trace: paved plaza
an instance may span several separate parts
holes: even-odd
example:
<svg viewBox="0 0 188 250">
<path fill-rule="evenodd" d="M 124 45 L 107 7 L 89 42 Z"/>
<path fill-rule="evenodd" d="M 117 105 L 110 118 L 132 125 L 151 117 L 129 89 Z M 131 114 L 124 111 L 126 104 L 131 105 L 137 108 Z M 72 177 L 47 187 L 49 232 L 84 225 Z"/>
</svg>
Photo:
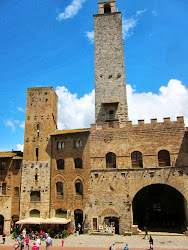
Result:
<svg viewBox="0 0 188 250">
<path fill-rule="evenodd" d="M 76 250 L 88 249 L 92 250 L 97 248 L 98 250 L 102 250 L 109 249 L 109 247 L 114 241 L 116 245 L 116 249 L 123 249 L 126 242 L 127 242 L 131 250 L 142 249 L 149 249 L 149 244 L 148 239 L 143 239 L 143 235 L 133 236 L 124 236 L 120 235 L 108 236 L 103 236 L 81 235 L 77 236 L 71 235 L 68 238 L 64 239 L 64 247 L 62 247 L 62 239 L 53 239 L 53 247 L 51 247 L 51 250 L 60 250 L 58 249 L 71 250 L 77 248 Z M 159 250 L 166 249 L 184 249 L 188 249 L 188 237 L 182 235 L 180 236 L 173 236 L 155 235 L 151 237 L 153 237 L 154 241 L 154 250 L 161 249 Z M 6 243 L 4 246 L 2 243 L 2 239 L 0 238 L 0 250 L 9 249 L 13 249 L 14 240 L 9 235 L 6 239 Z M 45 250 L 45 241 L 41 241 L 41 245 L 40 250 Z M 33 241 L 30 241 L 30 250 L 33 243 Z"/>
</svg>

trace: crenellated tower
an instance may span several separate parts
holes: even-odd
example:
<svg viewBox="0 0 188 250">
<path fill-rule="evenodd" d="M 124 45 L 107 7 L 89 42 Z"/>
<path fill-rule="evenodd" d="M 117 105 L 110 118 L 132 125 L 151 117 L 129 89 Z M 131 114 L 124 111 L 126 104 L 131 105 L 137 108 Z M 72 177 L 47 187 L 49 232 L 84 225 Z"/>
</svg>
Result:
<svg viewBox="0 0 188 250">
<path fill-rule="evenodd" d="M 98 14 L 94 15 L 94 45 L 95 79 L 95 122 L 100 125 L 105 122 L 120 121 L 118 122 L 123 123 L 128 120 L 128 112 L 126 90 L 126 80 L 125 73 L 124 52 L 123 44 L 122 27 L 122 19 L 121 12 L 118 12 L 116 6 L 116 2 L 117 1 L 113 0 L 98 2 Z"/>
</svg>

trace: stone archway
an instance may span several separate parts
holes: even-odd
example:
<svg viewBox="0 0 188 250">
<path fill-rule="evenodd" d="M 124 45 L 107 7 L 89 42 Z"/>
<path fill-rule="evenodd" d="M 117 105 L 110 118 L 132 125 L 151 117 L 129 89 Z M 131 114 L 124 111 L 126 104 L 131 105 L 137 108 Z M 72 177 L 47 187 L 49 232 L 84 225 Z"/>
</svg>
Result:
<svg viewBox="0 0 188 250">
<path fill-rule="evenodd" d="M 80 231 L 81 234 L 83 231 L 83 211 L 79 209 L 76 209 L 74 212 L 75 227 L 76 231 Z M 81 227 L 79 230 L 78 226 L 80 223 Z"/>
<path fill-rule="evenodd" d="M 168 185 L 164 184 L 152 184 L 145 187 L 138 191 L 134 198 L 132 203 L 133 205 L 133 224 L 138 226 L 141 230 L 145 225 L 151 231 L 160 231 L 175 232 L 182 233 L 186 228 L 186 216 L 185 205 L 187 203 L 183 195 L 176 189 Z"/>
</svg>

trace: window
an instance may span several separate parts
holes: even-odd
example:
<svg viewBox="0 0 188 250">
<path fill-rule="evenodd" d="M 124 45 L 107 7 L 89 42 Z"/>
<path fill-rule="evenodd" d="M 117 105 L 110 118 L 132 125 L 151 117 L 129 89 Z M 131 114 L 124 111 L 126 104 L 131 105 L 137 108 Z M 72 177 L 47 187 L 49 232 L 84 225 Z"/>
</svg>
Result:
<svg viewBox="0 0 188 250">
<path fill-rule="evenodd" d="M 170 166 L 170 156 L 169 151 L 165 150 L 162 150 L 158 152 L 158 158 L 159 166 L 161 167 Z"/>
<path fill-rule="evenodd" d="M 36 172 L 35 177 L 36 182 L 38 180 L 38 176 Z"/>
<path fill-rule="evenodd" d="M 56 194 L 59 195 L 63 195 L 63 183 L 61 182 L 57 182 L 56 185 Z"/>
<path fill-rule="evenodd" d="M 39 134 L 40 126 L 41 125 L 37 124 L 37 132 L 39 138 Z"/>
<path fill-rule="evenodd" d="M 83 195 L 83 186 L 82 182 L 78 180 L 75 184 L 75 189 L 76 195 Z"/>
<path fill-rule="evenodd" d="M 57 145 L 57 150 L 64 150 L 64 142 L 58 142 Z"/>
<path fill-rule="evenodd" d="M 64 168 L 64 160 L 63 159 L 59 159 L 58 161 L 57 159 L 57 169 L 59 170 L 63 170 Z"/>
<path fill-rule="evenodd" d="M 131 153 L 131 157 L 132 165 L 133 168 L 143 168 L 142 155 L 142 153 L 138 151 L 135 151 Z"/>
<path fill-rule="evenodd" d="M 30 194 L 30 202 L 36 202 L 41 200 L 40 193 L 40 191 L 32 191 Z"/>
<path fill-rule="evenodd" d="M 0 166 L 0 170 L 5 170 L 5 167 L 6 165 L 4 161 L 2 162 L 1 162 Z"/>
<path fill-rule="evenodd" d="M 75 168 L 77 168 L 81 169 L 82 167 L 82 159 L 81 158 L 77 158 L 74 160 L 75 164 Z"/>
<path fill-rule="evenodd" d="M 30 217 L 36 217 L 40 218 L 40 211 L 36 209 L 34 209 L 30 211 Z"/>
<path fill-rule="evenodd" d="M 14 190 L 14 195 L 15 197 L 19 197 L 19 187 L 15 187 Z"/>
<path fill-rule="evenodd" d="M 114 119 L 114 112 L 115 111 L 111 110 L 109 112 L 109 119 Z"/>
<path fill-rule="evenodd" d="M 111 12 L 111 8 L 110 4 L 105 4 L 104 7 L 104 13 L 110 13 Z"/>
<path fill-rule="evenodd" d="M 6 183 L 3 183 L 2 186 L 2 195 L 6 195 Z"/>
<path fill-rule="evenodd" d="M 114 153 L 110 152 L 111 153 L 107 153 L 106 156 L 106 168 L 116 168 L 116 155 Z"/>
<path fill-rule="evenodd" d="M 64 218 L 68 219 L 67 218 L 67 211 L 62 209 L 57 209 L 55 215 L 55 217 Z"/>
<path fill-rule="evenodd" d="M 38 161 L 39 151 L 38 147 L 37 149 L 36 147 L 36 161 Z"/>
<path fill-rule="evenodd" d="M 75 148 L 82 148 L 82 140 L 75 140 Z"/>
</svg>

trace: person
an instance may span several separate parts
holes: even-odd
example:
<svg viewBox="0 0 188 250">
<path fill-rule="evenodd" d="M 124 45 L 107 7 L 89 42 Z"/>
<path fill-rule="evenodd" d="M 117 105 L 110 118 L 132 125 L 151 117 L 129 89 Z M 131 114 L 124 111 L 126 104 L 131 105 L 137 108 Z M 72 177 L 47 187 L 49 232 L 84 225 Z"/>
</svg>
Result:
<svg viewBox="0 0 188 250">
<path fill-rule="evenodd" d="M 25 239 L 26 235 L 26 229 L 24 228 L 22 232 L 22 238 Z"/>
<path fill-rule="evenodd" d="M 150 249 L 154 250 L 153 249 L 153 237 L 152 239 L 151 234 L 149 238 Z"/>
<path fill-rule="evenodd" d="M 2 234 L 3 244 L 5 244 L 5 240 L 6 234 L 4 233 Z"/>
<path fill-rule="evenodd" d="M 129 250 L 129 249 L 127 242 L 124 248 L 124 250 Z"/>
<path fill-rule="evenodd" d="M 18 250 L 20 246 L 19 242 L 17 240 L 16 238 L 14 244 L 15 250 Z"/>
<path fill-rule="evenodd" d="M 40 240 L 37 236 L 36 242 L 35 240 L 35 244 L 38 248 L 38 250 L 39 250 L 39 247 L 41 243 L 40 244 Z"/>
<path fill-rule="evenodd" d="M 43 238 L 43 234 L 44 234 L 42 230 L 40 232 L 40 238 L 42 239 Z"/>
<path fill-rule="evenodd" d="M 29 250 L 29 238 L 27 234 L 26 236 L 25 243 L 26 243 L 25 250 L 27 250 L 28 249 Z"/>
<path fill-rule="evenodd" d="M 144 227 L 145 234 L 143 238 L 144 240 L 147 235 L 148 237 L 148 231 L 146 226 L 144 226 Z"/>
<path fill-rule="evenodd" d="M 25 241 L 23 237 L 23 235 L 20 243 L 20 250 L 24 250 L 24 247 Z"/>
<path fill-rule="evenodd" d="M 50 250 L 50 246 L 52 246 L 52 240 L 50 236 L 48 235 L 47 234 L 46 245 L 46 250 Z"/>
<path fill-rule="evenodd" d="M 18 235 L 17 240 L 20 245 L 20 235 Z"/>
<path fill-rule="evenodd" d="M 111 245 L 109 249 L 111 250 L 115 250 L 116 249 L 115 244 L 115 243 L 114 241 L 112 247 Z"/>
</svg>

